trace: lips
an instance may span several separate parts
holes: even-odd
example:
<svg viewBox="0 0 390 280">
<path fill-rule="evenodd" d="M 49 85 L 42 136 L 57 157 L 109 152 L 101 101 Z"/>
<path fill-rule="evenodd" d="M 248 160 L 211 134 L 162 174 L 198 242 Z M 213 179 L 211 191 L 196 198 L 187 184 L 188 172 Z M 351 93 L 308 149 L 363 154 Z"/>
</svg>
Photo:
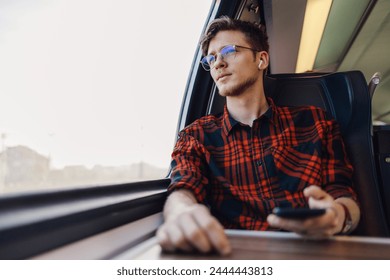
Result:
<svg viewBox="0 0 390 280">
<path fill-rule="evenodd" d="M 223 73 L 225 74 L 222 74 L 218 75 L 216 81 L 218 81 L 222 78 L 227 77 L 225 76 L 229 76 L 232 74 Z"/>
</svg>

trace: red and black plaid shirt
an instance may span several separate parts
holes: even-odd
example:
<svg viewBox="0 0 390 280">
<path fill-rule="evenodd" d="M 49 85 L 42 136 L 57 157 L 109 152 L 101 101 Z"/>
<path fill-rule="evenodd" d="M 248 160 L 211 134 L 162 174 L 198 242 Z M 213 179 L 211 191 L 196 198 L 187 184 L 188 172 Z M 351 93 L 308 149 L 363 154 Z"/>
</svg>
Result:
<svg viewBox="0 0 390 280">
<path fill-rule="evenodd" d="M 323 110 L 315 107 L 276 107 L 272 100 L 268 99 L 270 107 L 261 117 L 254 121 L 252 127 L 240 123 L 229 116 L 226 106 L 223 114 L 219 117 L 210 115 L 201 118 L 181 131 L 172 155 L 172 169 L 170 191 L 183 188 L 192 191 L 199 202 L 209 206 L 213 215 L 227 228 L 237 228 L 255 230 L 265 230 L 270 229 L 266 219 L 274 207 L 299 207 L 308 206 L 302 190 L 311 184 L 320 186 L 335 199 L 339 197 L 350 197 L 356 200 L 356 196 L 351 187 L 352 166 L 347 158 L 338 125 L 334 120 L 327 119 Z"/>
</svg>

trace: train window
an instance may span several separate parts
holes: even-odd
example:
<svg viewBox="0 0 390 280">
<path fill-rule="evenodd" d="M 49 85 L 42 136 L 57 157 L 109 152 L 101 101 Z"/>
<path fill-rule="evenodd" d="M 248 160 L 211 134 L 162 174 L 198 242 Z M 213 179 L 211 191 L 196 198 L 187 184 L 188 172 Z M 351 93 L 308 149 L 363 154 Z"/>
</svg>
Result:
<svg viewBox="0 0 390 280">
<path fill-rule="evenodd" d="M 0 121 L 1 146 L 0 157 L 0 193 L 137 181 L 165 177 L 169 166 L 170 155 L 175 139 L 178 115 L 196 46 L 210 8 L 210 0 L 185 1 L 179 0 L 151 1 L 68 0 L 42 1 L 19 1 L 1 1 L 0 6 L 0 94 L 1 98 Z"/>
</svg>

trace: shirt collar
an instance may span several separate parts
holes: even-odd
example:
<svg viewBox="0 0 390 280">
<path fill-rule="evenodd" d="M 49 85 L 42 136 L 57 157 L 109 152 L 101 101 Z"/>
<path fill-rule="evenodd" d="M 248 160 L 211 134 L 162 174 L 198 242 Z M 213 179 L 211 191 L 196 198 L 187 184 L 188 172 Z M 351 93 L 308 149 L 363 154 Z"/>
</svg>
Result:
<svg viewBox="0 0 390 280">
<path fill-rule="evenodd" d="M 226 103 L 224 107 L 223 119 L 222 128 L 225 134 L 228 135 L 235 126 L 239 124 L 240 123 L 229 114 Z M 277 125 L 278 123 L 278 117 L 277 106 L 276 106 L 271 98 L 267 98 L 267 99 L 269 106 L 268 110 L 261 116 L 258 118 L 267 118 L 272 124 Z"/>
</svg>

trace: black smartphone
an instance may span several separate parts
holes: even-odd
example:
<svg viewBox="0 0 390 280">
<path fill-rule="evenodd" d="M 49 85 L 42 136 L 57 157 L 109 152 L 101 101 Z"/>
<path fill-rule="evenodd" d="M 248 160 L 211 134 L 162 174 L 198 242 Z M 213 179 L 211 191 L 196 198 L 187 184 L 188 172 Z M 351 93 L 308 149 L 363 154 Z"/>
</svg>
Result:
<svg viewBox="0 0 390 280">
<path fill-rule="evenodd" d="M 318 216 L 323 215 L 326 211 L 325 209 L 321 209 L 301 208 L 289 208 L 277 207 L 273 209 L 273 214 L 274 214 L 280 217 L 294 219 L 304 219 Z"/>
</svg>

